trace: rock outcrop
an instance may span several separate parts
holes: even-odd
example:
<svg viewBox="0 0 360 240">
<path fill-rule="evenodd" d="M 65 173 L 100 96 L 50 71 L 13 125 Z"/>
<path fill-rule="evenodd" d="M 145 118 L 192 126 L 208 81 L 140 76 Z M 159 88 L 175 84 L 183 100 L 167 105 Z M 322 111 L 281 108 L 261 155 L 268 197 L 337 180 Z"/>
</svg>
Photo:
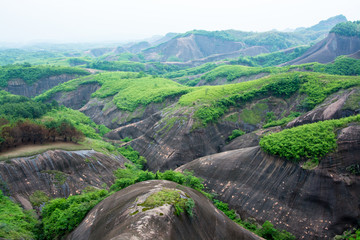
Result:
<svg viewBox="0 0 360 240">
<path fill-rule="evenodd" d="M 91 210 L 82 222 L 66 239 L 86 240 L 101 239 L 162 239 L 166 240 L 195 239 L 209 240 L 222 239 L 263 239 L 242 228 L 223 214 L 220 210 L 216 209 L 210 201 L 203 195 L 197 191 L 190 188 L 179 185 L 173 182 L 154 180 L 138 183 L 126 188 L 116 193 L 99 203 L 96 207 Z M 174 206 L 167 204 L 147 210 L 140 206 L 151 194 L 161 191 L 164 189 L 169 189 L 179 191 L 181 195 L 189 197 L 194 200 L 193 218 L 183 213 L 179 216 L 174 214 Z"/>
<path fill-rule="evenodd" d="M 347 55 L 355 53 L 360 50 L 360 37 L 355 37 L 342 36 L 334 33 L 330 33 L 325 39 L 316 44 L 312 47 L 300 57 L 288 62 L 282 65 L 296 65 L 313 62 L 326 63 L 332 62 L 337 57 L 343 55 Z"/>
<path fill-rule="evenodd" d="M 354 105 L 358 105 L 357 107 L 349 106 L 353 100 L 352 98 L 359 98 L 360 94 L 360 90 L 357 86 L 357 88 L 353 88 L 333 95 L 329 97 L 321 104 L 314 109 L 288 123 L 286 127 L 292 127 L 305 124 L 321 121 L 340 118 L 349 116 L 360 113 L 360 102 L 356 103 L 356 99 L 354 99 L 355 103 Z"/>
<path fill-rule="evenodd" d="M 28 197 L 38 190 L 42 191 L 50 197 L 68 197 L 69 195 L 78 194 L 87 186 L 92 186 L 98 188 L 102 188 L 104 184 L 110 187 L 114 181 L 113 171 L 124 166 L 125 159 L 121 157 L 108 156 L 91 150 L 74 151 L 52 150 L 30 157 L 15 158 L 0 163 L 0 176 L 1 188 L 18 202 L 26 209 L 31 209 L 32 207 Z"/>
<path fill-rule="evenodd" d="M 58 92 L 53 95 L 49 101 L 55 100 L 60 104 L 70 108 L 78 110 L 82 107 L 87 103 L 88 103 L 91 98 L 91 94 L 96 91 L 101 87 L 99 84 L 95 83 L 91 83 L 91 84 L 80 85 L 79 87 L 72 91 L 66 92 Z"/>
<path fill-rule="evenodd" d="M 277 228 L 284 229 L 294 234 L 300 239 L 330 239 L 336 234 L 340 234 L 349 227 L 357 224 L 360 217 L 360 177 L 352 174 L 348 171 L 348 167 L 360 163 L 360 128 L 357 124 L 341 130 L 338 136 L 338 150 L 334 153 L 329 154 L 320 161 L 320 165 L 314 170 L 304 170 L 297 164 L 266 154 L 257 146 L 224 152 L 197 159 L 179 168 L 180 172 L 186 169 L 194 172 L 195 176 L 205 179 L 205 186 L 217 194 L 221 201 L 226 202 L 239 213 L 242 218 L 252 217 L 260 221 L 270 220 Z"/>
<path fill-rule="evenodd" d="M 60 84 L 76 78 L 80 76 L 72 74 L 71 74 L 62 74 L 60 75 L 43 78 L 39 80 L 31 85 L 26 84 L 22 79 L 13 79 L 8 82 L 8 86 L 3 89 L 13 94 L 26 96 L 27 97 L 33 97 Z"/>
</svg>

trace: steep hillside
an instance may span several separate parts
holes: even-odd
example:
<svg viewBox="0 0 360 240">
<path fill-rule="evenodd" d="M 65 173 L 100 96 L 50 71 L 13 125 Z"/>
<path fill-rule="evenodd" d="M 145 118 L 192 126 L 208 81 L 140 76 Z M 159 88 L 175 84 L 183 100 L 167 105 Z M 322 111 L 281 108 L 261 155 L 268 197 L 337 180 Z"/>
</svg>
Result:
<svg viewBox="0 0 360 240">
<path fill-rule="evenodd" d="M 5 90 L 11 93 L 28 97 L 33 97 L 43 92 L 56 86 L 57 85 L 83 75 L 89 75 L 90 73 L 82 69 L 77 68 L 63 67 L 34 66 L 32 66 L 29 64 L 24 64 L 22 65 L 8 65 L 0 68 L 0 86 Z"/>
<path fill-rule="evenodd" d="M 341 23 L 337 25 L 332 29 L 327 37 L 323 40 L 312 47 L 300 57 L 291 61 L 286 63 L 285 65 L 296 65 L 300 64 L 313 62 L 326 63 L 332 62 L 335 58 L 341 55 L 349 55 L 355 53 L 360 50 L 360 46 L 359 21 L 357 22 L 351 22 Z"/>
<path fill-rule="evenodd" d="M 275 31 L 259 33 L 230 30 L 209 32 L 201 30 L 195 30 L 182 34 L 180 34 L 166 42 L 154 47 L 144 50 L 143 53 L 147 60 L 155 60 L 165 62 L 174 62 L 201 61 L 201 63 L 192 62 L 191 64 L 194 66 L 210 61 L 206 58 L 212 58 L 212 61 L 218 60 L 230 57 L 234 58 L 242 55 L 249 56 L 254 56 L 265 53 L 277 51 L 300 45 L 306 45 L 323 38 L 326 33 L 339 22 L 347 21 L 344 16 L 337 16 L 324 21 L 312 27 L 296 32 L 288 33 Z"/>
<path fill-rule="evenodd" d="M 35 98 L 37 101 L 48 101 L 57 100 L 59 103 L 69 107 L 79 109 L 94 120 L 97 124 L 103 124 L 111 128 L 115 128 L 125 124 L 143 119 L 173 103 L 182 95 L 192 90 L 168 79 L 147 76 L 141 73 L 131 73 L 117 72 L 115 73 L 102 73 L 94 76 L 76 79 L 65 83 L 54 88 L 49 91 L 42 94 Z"/>
<path fill-rule="evenodd" d="M 138 183 L 118 192 L 104 200 L 93 209 L 89 213 L 83 221 L 66 239 L 128 239 L 132 238 L 143 239 L 237 239 L 262 239 L 233 222 L 213 206 L 209 200 L 197 191 L 187 187 L 184 187 L 173 182 L 155 180 Z M 177 216 L 174 207 L 176 201 L 181 201 L 178 199 L 172 200 L 169 194 L 178 195 L 180 199 L 192 199 L 194 204 L 192 208 Z"/>
<path fill-rule="evenodd" d="M 14 158 L 9 160 L 0 162 L 0 168 L 1 190 L 5 193 L 11 196 L 26 209 L 31 209 L 38 206 L 36 202 L 32 201 L 37 192 L 41 192 L 50 198 L 63 197 L 67 197 L 70 195 L 78 194 L 85 188 L 90 186 L 103 189 L 103 185 L 111 186 L 114 181 L 113 171 L 124 166 L 125 158 L 118 156 L 108 156 L 93 150 L 71 151 L 53 150 L 29 157 Z"/>
<path fill-rule="evenodd" d="M 359 209 L 360 177 L 351 173 L 351 167 L 359 163 L 360 129 L 358 124 L 346 127 L 338 131 L 337 141 L 338 147 L 336 152 L 329 154 L 321 159 L 320 164 L 315 170 L 305 170 L 295 163 L 264 153 L 258 146 L 239 149 L 216 154 L 197 159 L 183 166 L 179 170 L 192 170 L 196 176 L 205 179 L 205 186 L 217 193 L 220 200 L 229 203 L 231 208 L 235 208 L 243 219 L 251 217 L 261 221 L 268 219 L 278 227 L 283 228 L 293 233 L 300 239 L 330 239 L 336 234 L 340 234 L 350 226 L 356 225 L 360 215 Z"/>
<path fill-rule="evenodd" d="M 339 88 L 347 89 L 360 84 L 359 77 L 344 77 L 311 73 L 285 73 L 248 82 L 218 86 L 210 86 L 199 88 L 181 97 L 176 105 L 172 105 L 144 120 L 112 131 L 106 135 L 113 139 L 121 139 L 127 136 L 135 139 L 129 143 L 135 149 L 148 159 L 148 169 L 155 170 L 173 169 L 196 158 L 217 152 L 224 146 L 233 129 L 240 129 L 245 132 L 250 132 L 260 128 L 267 123 L 287 117 L 286 121 L 274 124 L 282 125 L 294 119 L 291 114 L 296 111 L 303 112 L 310 110 L 323 101 L 330 105 L 332 101 L 337 100 L 342 96 L 348 96 L 350 92 L 341 90 Z M 353 97 L 344 97 L 344 105 L 340 104 L 340 109 L 348 105 L 356 99 L 356 91 L 350 93 Z M 355 114 L 357 107 L 353 110 L 347 110 L 338 115 Z"/>
</svg>

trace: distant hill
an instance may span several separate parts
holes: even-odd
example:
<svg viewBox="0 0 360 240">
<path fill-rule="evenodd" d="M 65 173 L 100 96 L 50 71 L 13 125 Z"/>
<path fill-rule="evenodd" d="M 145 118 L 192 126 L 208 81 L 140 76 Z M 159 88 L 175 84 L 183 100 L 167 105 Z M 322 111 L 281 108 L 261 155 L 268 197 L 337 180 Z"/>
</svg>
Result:
<svg viewBox="0 0 360 240">
<path fill-rule="evenodd" d="M 325 20 L 320 21 L 318 24 L 317 24 L 308 28 L 298 28 L 294 31 L 296 32 L 311 31 L 330 31 L 336 24 L 347 21 L 346 17 L 343 15 L 338 15 Z"/>
<path fill-rule="evenodd" d="M 195 30 L 187 32 L 183 34 L 179 34 L 167 41 L 157 46 L 147 49 L 142 52 L 147 60 L 152 60 L 164 62 L 184 62 L 207 58 L 212 59 L 212 55 L 218 55 L 226 57 L 250 56 L 277 51 L 300 45 L 306 45 L 320 40 L 325 37 L 329 30 L 337 24 L 347 20 L 343 15 L 339 15 L 320 22 L 312 27 L 299 29 L 294 32 L 285 32 L 273 31 L 257 33 L 258 32 L 246 32 L 234 30 L 214 31 Z M 259 51 L 252 51 L 256 48 Z M 248 52 L 247 49 L 253 49 Z M 219 60 L 217 56 L 216 60 Z"/>
<path fill-rule="evenodd" d="M 312 47 L 300 57 L 288 62 L 283 65 L 295 65 L 313 62 L 326 63 L 332 62 L 335 58 L 341 55 L 350 55 L 355 53 L 360 50 L 360 21 L 350 22 L 340 23 L 333 27 L 330 32 L 328 36 L 320 42 L 316 44 Z"/>
</svg>

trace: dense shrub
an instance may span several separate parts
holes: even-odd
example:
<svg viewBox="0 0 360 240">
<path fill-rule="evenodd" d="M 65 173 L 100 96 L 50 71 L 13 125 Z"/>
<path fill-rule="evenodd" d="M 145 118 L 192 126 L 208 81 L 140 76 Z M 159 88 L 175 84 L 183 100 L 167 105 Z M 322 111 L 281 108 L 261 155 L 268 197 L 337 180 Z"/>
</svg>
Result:
<svg viewBox="0 0 360 240">
<path fill-rule="evenodd" d="M 8 197 L 4 196 L 2 191 L 0 189 L 0 238 L 9 239 L 34 239 L 35 235 L 34 234 L 37 221 L 33 215 L 29 212 L 22 210 L 22 208 L 13 202 Z"/>
<path fill-rule="evenodd" d="M 360 122 L 360 115 L 358 115 L 336 120 L 331 120 L 308 124 L 284 130 L 280 132 L 264 136 L 260 141 L 260 145 L 263 150 L 271 154 L 280 156 L 292 161 L 297 162 L 302 159 L 308 159 L 316 161 L 336 148 L 336 137 L 334 130 L 345 126 L 351 122 Z"/>
<path fill-rule="evenodd" d="M 88 75 L 89 73 L 83 69 L 77 68 L 66 67 L 44 66 L 36 65 L 38 66 L 32 66 L 29 64 L 17 64 L 13 65 L 9 65 L 0 67 L 0 86 L 5 88 L 8 84 L 8 81 L 12 79 L 16 79 L 18 78 L 24 80 L 27 84 L 31 84 L 42 78 L 58 75 L 65 74 Z"/>
<path fill-rule="evenodd" d="M 42 210 L 42 216 L 43 230 L 45 239 L 59 239 L 67 233 L 71 232 L 74 228 L 78 226 L 82 220 L 86 215 L 95 205 L 108 196 L 108 192 L 105 190 L 96 190 L 94 191 L 85 193 L 78 195 L 71 196 L 66 199 L 62 198 L 55 199 L 46 204 Z"/>
</svg>

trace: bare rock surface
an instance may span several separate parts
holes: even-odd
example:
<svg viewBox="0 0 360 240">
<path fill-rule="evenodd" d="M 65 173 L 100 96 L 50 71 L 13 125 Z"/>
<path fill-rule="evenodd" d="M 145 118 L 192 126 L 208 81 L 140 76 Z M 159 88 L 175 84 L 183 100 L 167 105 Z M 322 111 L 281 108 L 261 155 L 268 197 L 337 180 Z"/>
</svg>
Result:
<svg viewBox="0 0 360 240">
<path fill-rule="evenodd" d="M 111 239 L 161 239 L 165 240 L 196 239 L 210 240 L 221 239 L 263 239 L 244 229 L 227 217 L 210 202 L 207 198 L 197 191 L 190 188 L 179 185 L 174 182 L 155 180 L 135 184 L 116 193 L 99 203 L 96 207 L 91 210 L 83 221 L 66 239 L 86 240 Z M 145 201 L 152 194 L 164 189 L 169 189 L 176 190 L 193 199 L 195 203 L 193 210 L 193 218 L 183 212 L 180 216 L 174 215 L 174 206 L 167 204 L 147 210 L 138 205 Z"/>
<path fill-rule="evenodd" d="M 328 63 L 333 61 L 337 57 L 341 55 L 347 55 L 355 53 L 360 50 L 360 38 L 355 36 L 356 37 L 341 36 L 334 33 L 330 33 L 325 39 L 316 44 L 312 47 L 300 57 L 286 63 L 283 65 L 298 65 L 311 62 Z"/>
<path fill-rule="evenodd" d="M 360 177 L 349 173 L 347 167 L 360 162 L 360 128 L 357 124 L 340 130 L 338 140 L 338 150 L 321 159 L 319 166 L 313 170 L 302 169 L 299 165 L 264 153 L 258 146 L 229 151 L 207 156 L 197 159 L 178 168 L 179 171 L 187 170 L 194 171 L 194 175 L 205 179 L 206 187 L 218 194 L 220 200 L 229 203 L 230 207 L 236 209 L 242 218 L 252 217 L 260 221 L 270 220 L 277 228 L 284 229 L 294 234 L 300 239 L 331 239 L 335 234 L 340 234 L 351 226 L 355 226 L 360 216 Z"/>
<path fill-rule="evenodd" d="M 3 89 L 13 94 L 26 96 L 27 97 L 33 97 L 60 84 L 76 78 L 80 76 L 79 75 L 71 74 L 62 74 L 60 75 L 47 77 L 39 80 L 31 85 L 26 84 L 22 79 L 13 79 L 8 82 L 8 86 Z"/>
<path fill-rule="evenodd" d="M 318 106 L 314 109 L 288 123 L 286 127 L 293 127 L 314 122 L 340 118 L 345 117 L 356 114 L 355 110 L 343 109 L 344 104 L 348 101 L 348 97 L 360 90 L 357 88 L 353 88 L 355 89 L 350 89 L 345 91 L 340 94 L 336 94 L 330 97 L 322 104 Z"/>
<path fill-rule="evenodd" d="M 71 151 L 55 150 L 51 150 L 31 157 L 15 158 L 4 162 L 0 162 L 0 178 L 1 186 L 12 197 L 24 207 L 28 209 L 32 207 L 29 201 L 29 196 L 38 190 L 42 191 L 51 197 L 67 197 L 74 194 L 79 194 L 85 187 L 90 186 L 101 188 L 103 184 L 110 186 L 114 181 L 113 171 L 124 166 L 125 158 L 109 156 L 91 150 Z"/>
</svg>

